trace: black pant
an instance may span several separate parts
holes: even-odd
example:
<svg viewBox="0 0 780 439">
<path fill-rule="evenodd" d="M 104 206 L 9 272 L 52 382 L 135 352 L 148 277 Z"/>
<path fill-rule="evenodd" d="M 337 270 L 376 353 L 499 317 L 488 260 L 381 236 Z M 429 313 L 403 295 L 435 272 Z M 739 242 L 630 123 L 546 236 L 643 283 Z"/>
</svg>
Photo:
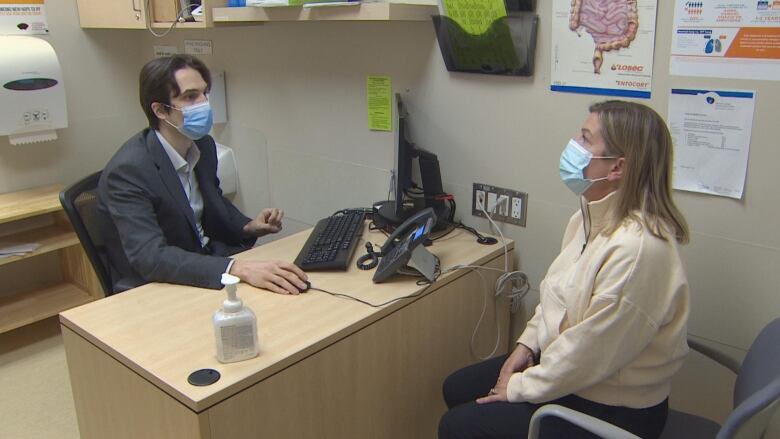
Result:
<svg viewBox="0 0 780 439">
<path fill-rule="evenodd" d="M 498 402 L 480 405 L 476 403 L 475 399 L 486 395 L 495 384 L 506 356 L 491 359 L 459 370 L 450 375 L 443 384 L 444 399 L 449 408 L 440 421 L 438 435 L 440 439 L 489 438 L 527 438 L 530 419 L 534 412 L 544 404 Z M 640 409 L 606 405 L 587 400 L 573 395 L 569 395 L 547 403 L 561 405 L 598 418 L 615 425 L 643 438 L 659 438 L 665 424 L 668 411 L 668 400 L 650 408 Z M 540 437 L 545 439 L 580 438 L 597 438 L 599 437 L 558 418 L 547 417 L 541 422 Z"/>
</svg>

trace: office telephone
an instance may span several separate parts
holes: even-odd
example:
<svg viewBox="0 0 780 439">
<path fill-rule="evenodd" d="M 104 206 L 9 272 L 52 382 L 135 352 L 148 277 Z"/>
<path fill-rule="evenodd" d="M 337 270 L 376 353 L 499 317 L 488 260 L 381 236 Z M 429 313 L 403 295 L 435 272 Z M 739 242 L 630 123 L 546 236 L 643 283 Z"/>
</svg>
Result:
<svg viewBox="0 0 780 439">
<path fill-rule="evenodd" d="M 419 246 L 427 238 L 436 222 L 437 218 L 432 208 L 427 208 L 412 216 L 395 229 L 381 248 L 381 259 L 373 277 L 373 282 L 380 283 L 386 280 L 413 259 L 415 266 L 431 282 L 435 265 L 435 257 Z"/>
</svg>

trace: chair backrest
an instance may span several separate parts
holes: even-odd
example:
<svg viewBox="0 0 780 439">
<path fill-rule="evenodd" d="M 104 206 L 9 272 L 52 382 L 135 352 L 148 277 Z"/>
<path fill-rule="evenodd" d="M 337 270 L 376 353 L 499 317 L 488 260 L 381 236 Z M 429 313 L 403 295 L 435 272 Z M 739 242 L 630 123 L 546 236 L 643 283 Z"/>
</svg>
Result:
<svg viewBox="0 0 780 439">
<path fill-rule="evenodd" d="M 734 394 L 734 406 L 736 407 L 753 394 L 766 386 L 775 379 L 780 377 L 780 317 L 766 325 L 759 334 L 749 348 L 740 368 L 735 385 Z"/>
<path fill-rule="evenodd" d="M 95 271 L 106 296 L 113 294 L 112 284 L 110 274 L 109 263 L 103 240 L 100 235 L 97 226 L 95 213 L 96 201 L 96 190 L 102 170 L 86 177 L 63 190 L 60 194 L 60 201 Z"/>
<path fill-rule="evenodd" d="M 772 416 L 780 406 L 780 317 L 766 325 L 751 345 L 737 375 L 734 392 L 734 411 L 729 415 L 719 433 L 717 438 L 760 438 L 770 423 Z"/>
</svg>

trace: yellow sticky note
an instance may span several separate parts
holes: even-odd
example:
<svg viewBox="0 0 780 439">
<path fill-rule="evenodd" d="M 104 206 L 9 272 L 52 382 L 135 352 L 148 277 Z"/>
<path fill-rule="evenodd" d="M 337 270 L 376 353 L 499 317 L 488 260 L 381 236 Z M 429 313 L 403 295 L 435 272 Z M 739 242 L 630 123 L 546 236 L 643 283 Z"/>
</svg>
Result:
<svg viewBox="0 0 780 439">
<path fill-rule="evenodd" d="M 468 33 L 474 35 L 481 35 L 485 33 L 493 22 L 498 19 L 507 15 L 504 0 L 442 0 L 446 15 L 457 23 Z"/>
<path fill-rule="evenodd" d="M 367 76 L 367 96 L 368 124 L 370 130 L 385 131 L 392 131 L 392 96 L 391 78 L 388 76 Z"/>
</svg>

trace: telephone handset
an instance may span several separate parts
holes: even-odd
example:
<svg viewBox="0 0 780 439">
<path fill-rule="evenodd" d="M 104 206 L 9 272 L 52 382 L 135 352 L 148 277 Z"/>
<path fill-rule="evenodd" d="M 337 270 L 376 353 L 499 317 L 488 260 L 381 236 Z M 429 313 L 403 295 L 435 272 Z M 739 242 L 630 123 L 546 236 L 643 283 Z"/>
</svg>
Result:
<svg viewBox="0 0 780 439">
<path fill-rule="evenodd" d="M 404 223 L 397 227 L 381 248 L 381 254 L 382 258 L 373 277 L 375 283 L 381 283 L 397 272 L 399 268 L 406 266 L 416 248 L 426 239 L 437 220 L 436 216 L 432 208 L 426 208 L 407 219 Z"/>
</svg>

